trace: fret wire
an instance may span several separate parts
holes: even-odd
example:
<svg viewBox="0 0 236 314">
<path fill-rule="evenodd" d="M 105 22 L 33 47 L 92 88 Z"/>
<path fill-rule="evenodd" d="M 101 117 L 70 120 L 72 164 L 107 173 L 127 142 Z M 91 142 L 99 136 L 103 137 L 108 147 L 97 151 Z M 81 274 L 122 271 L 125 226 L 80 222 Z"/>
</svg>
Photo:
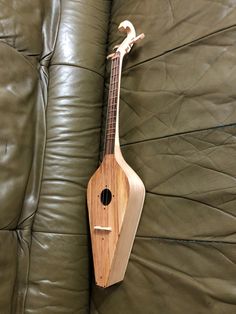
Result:
<svg viewBox="0 0 236 314">
<path fill-rule="evenodd" d="M 107 116 L 106 130 L 105 145 L 105 153 L 112 153 L 114 149 L 115 136 L 116 130 L 117 105 L 118 99 L 119 74 L 120 64 L 120 55 L 119 55 L 114 59 L 112 60 L 111 73 L 109 89 L 108 101 Z"/>
<path fill-rule="evenodd" d="M 115 131 L 117 129 L 114 127 L 110 128 L 109 127 L 108 132 L 110 132 L 111 133 Z"/>
</svg>

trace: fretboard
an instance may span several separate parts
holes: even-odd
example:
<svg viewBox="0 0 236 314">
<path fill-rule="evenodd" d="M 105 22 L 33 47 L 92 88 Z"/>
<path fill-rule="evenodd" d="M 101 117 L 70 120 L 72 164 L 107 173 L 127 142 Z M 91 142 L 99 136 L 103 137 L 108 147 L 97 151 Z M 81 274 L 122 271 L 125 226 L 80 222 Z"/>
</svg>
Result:
<svg viewBox="0 0 236 314">
<path fill-rule="evenodd" d="M 115 57 L 112 59 L 111 66 L 111 73 L 110 77 L 109 94 L 108 98 L 107 117 L 104 144 L 104 155 L 109 154 L 113 154 L 114 150 L 116 131 L 117 108 L 119 91 L 120 71 L 120 55 L 118 52 Z"/>
</svg>

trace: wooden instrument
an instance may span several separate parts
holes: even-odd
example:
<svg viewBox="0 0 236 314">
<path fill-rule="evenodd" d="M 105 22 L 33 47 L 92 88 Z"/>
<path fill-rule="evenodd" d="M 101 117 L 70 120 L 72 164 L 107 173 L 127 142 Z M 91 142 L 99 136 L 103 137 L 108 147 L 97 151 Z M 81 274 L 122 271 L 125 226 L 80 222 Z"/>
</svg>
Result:
<svg viewBox="0 0 236 314">
<path fill-rule="evenodd" d="M 125 161 L 121 153 L 119 141 L 119 103 L 120 87 L 122 63 L 124 55 L 130 51 L 134 43 L 143 38 L 144 34 L 137 36 L 134 27 L 131 22 L 125 20 L 119 26 L 119 30 L 128 34 L 120 45 L 115 47 L 116 51 L 107 57 L 111 59 L 111 70 L 109 91 L 106 128 L 104 144 L 104 154 L 102 162 L 100 166 L 91 178 L 88 185 L 87 194 L 87 198 L 92 246 L 96 285 L 103 287 L 107 287 L 119 281 L 123 280 L 142 210 L 145 194 L 145 188 L 143 183 L 138 176 Z"/>
</svg>

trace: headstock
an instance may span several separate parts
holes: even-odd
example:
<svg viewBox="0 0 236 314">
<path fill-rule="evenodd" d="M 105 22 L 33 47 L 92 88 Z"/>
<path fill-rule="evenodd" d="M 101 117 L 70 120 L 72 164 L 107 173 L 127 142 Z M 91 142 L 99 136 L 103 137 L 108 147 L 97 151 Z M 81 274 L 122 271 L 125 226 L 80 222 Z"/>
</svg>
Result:
<svg viewBox="0 0 236 314">
<path fill-rule="evenodd" d="M 126 38 L 124 40 L 121 44 L 114 47 L 113 49 L 117 51 L 116 52 L 109 55 L 108 55 L 107 59 L 112 58 L 116 56 L 117 52 L 119 52 L 122 57 L 126 54 L 129 53 L 134 43 L 138 42 L 139 41 L 145 37 L 144 33 L 139 34 L 141 35 L 136 36 L 136 32 L 134 27 L 132 23 L 130 21 L 126 20 L 122 22 L 121 22 L 118 28 L 120 32 L 123 32 L 127 34 Z"/>
</svg>

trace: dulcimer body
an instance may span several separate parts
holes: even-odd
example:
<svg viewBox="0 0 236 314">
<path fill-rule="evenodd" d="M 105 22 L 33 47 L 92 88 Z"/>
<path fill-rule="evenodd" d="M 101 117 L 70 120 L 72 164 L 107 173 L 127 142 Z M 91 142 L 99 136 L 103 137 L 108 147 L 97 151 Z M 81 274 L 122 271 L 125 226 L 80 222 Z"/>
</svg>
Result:
<svg viewBox="0 0 236 314">
<path fill-rule="evenodd" d="M 88 201 L 89 215 L 93 254 L 96 284 L 103 287 L 106 287 L 123 280 L 128 261 L 141 214 L 145 195 L 145 188 L 143 182 L 124 160 L 120 152 L 114 154 L 110 154 L 105 156 L 100 166 L 92 177 L 89 182 L 87 195 Z"/>
<path fill-rule="evenodd" d="M 119 143 L 119 103 L 120 79 L 122 63 L 122 58 L 127 51 L 121 44 L 120 49 L 117 53 L 111 55 L 112 61 L 111 77 L 109 93 L 108 110 L 104 154 L 103 160 L 98 168 L 89 181 L 87 191 L 87 199 L 92 247 L 95 278 L 96 284 L 104 288 L 123 280 L 142 210 L 145 196 L 145 188 L 143 182 L 131 167 L 127 164 L 122 155 Z M 125 20 L 120 26 L 120 29 L 127 32 L 128 36 L 124 42 L 132 42 L 128 46 L 129 50 L 134 42 L 135 36 L 135 32 L 131 23 Z"/>
</svg>

